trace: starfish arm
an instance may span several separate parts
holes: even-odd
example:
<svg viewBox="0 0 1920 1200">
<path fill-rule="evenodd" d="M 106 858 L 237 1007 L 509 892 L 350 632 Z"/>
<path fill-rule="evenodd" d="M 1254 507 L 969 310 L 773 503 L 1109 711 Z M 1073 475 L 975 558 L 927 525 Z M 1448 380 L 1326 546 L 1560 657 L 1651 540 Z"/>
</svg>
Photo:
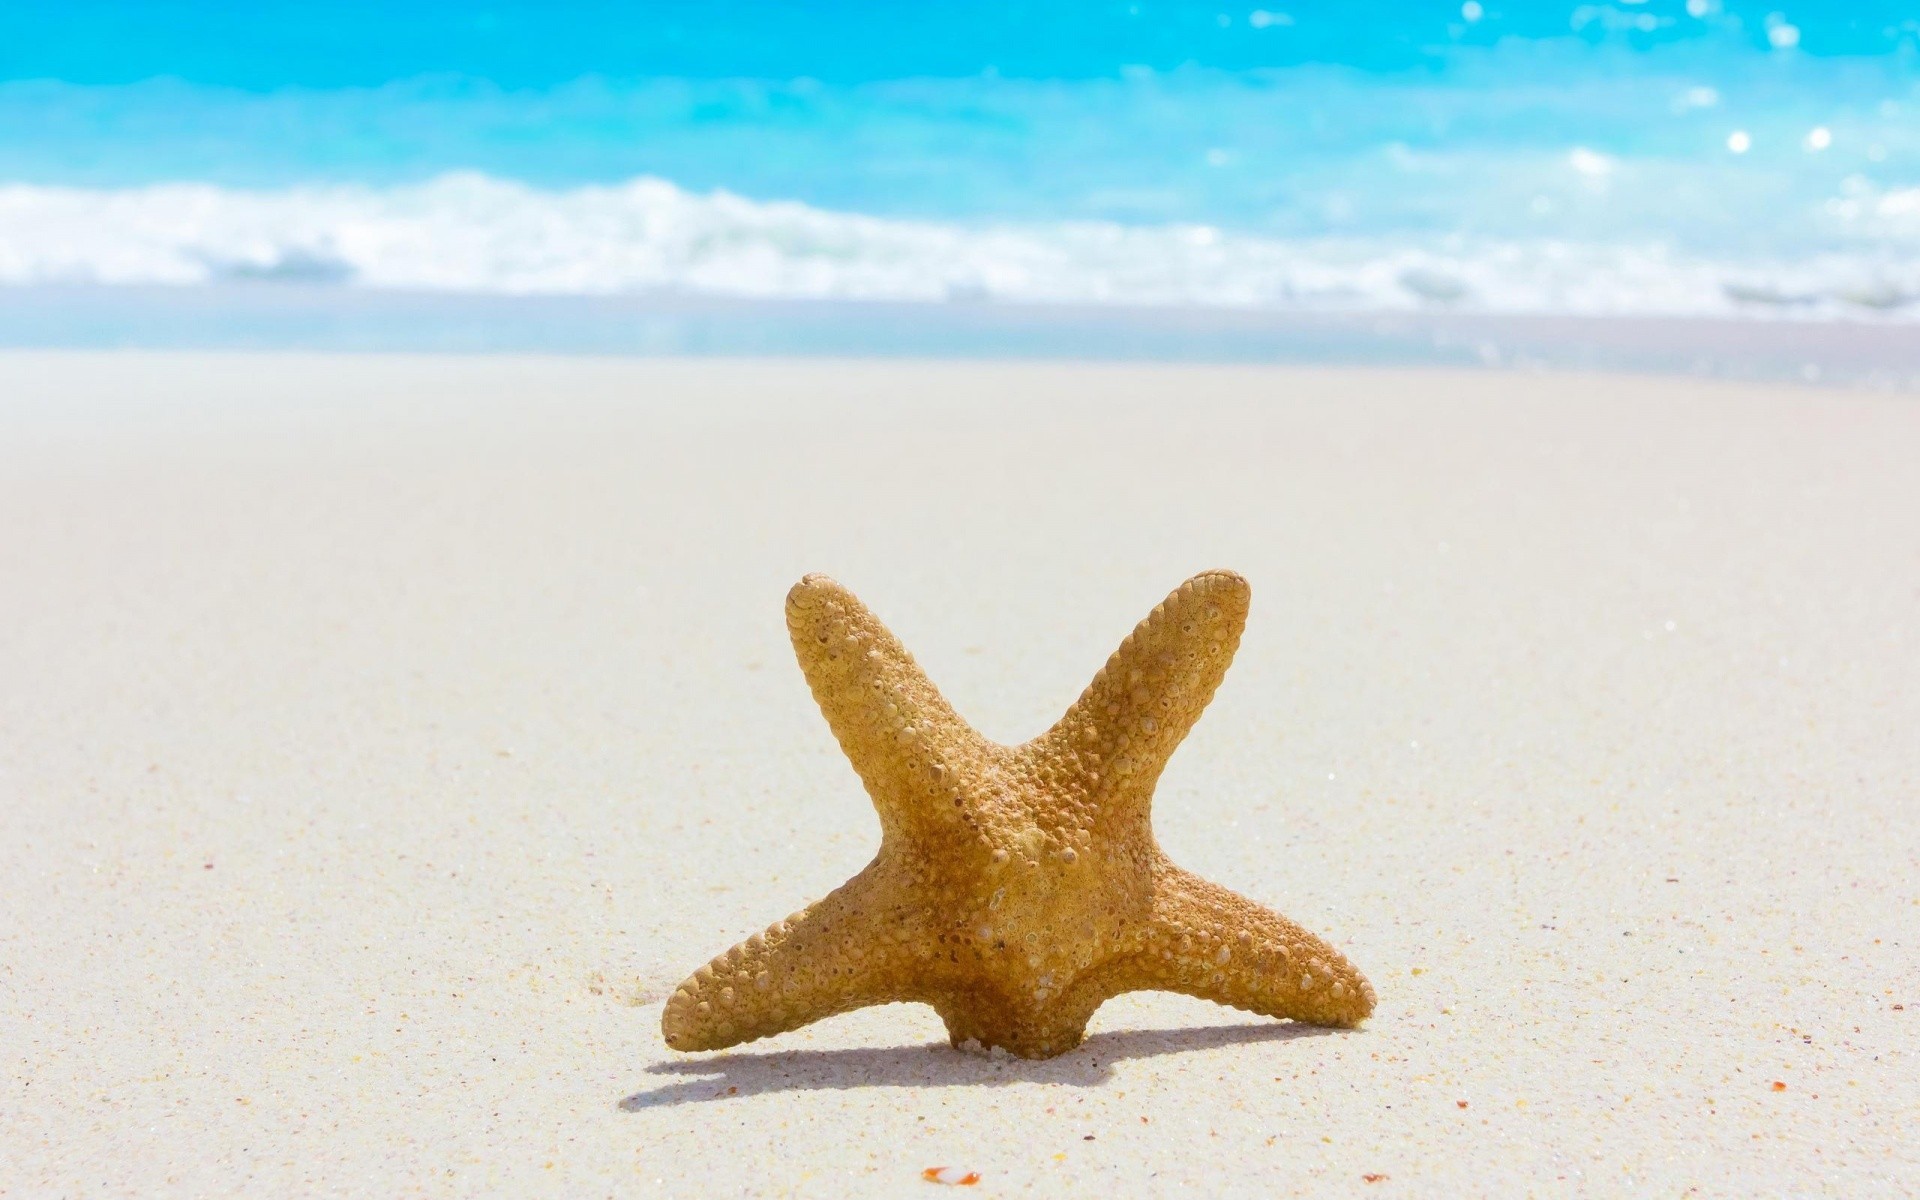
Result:
<svg viewBox="0 0 1920 1200">
<path fill-rule="evenodd" d="M 821 900 L 734 947 L 702 967 L 680 985 L 662 1011 L 662 1032 L 669 1047 L 680 1051 L 715 1050 L 785 1032 L 841 1012 L 918 996 L 919 961 L 914 954 L 926 941 L 919 909 L 904 901 L 891 873 L 877 860 L 850 881 Z"/>
<path fill-rule="evenodd" d="M 1218 569 L 1196 575 L 1177 588 L 1134 629 L 1079 698 L 1049 731 L 1021 749 L 1035 763 L 1073 762 L 1081 775 L 1122 787 L 1146 801 L 1162 768 L 1210 701 L 1236 651 L 1249 609 L 1250 587 L 1240 575 Z"/>
<path fill-rule="evenodd" d="M 1359 971 L 1332 946 L 1280 914 L 1162 860 L 1156 868 L 1152 915 L 1144 951 L 1129 982 L 1132 988 L 1173 991 L 1270 1016 L 1327 1026 L 1351 1027 L 1371 1015 L 1376 993 Z"/>
<path fill-rule="evenodd" d="M 822 712 L 873 801 L 889 838 L 920 816 L 949 816 L 956 764 L 976 760 L 997 749 L 960 718 L 890 630 L 848 590 L 822 574 L 804 577 L 788 594 L 786 609 L 788 628 L 798 661 Z"/>
</svg>

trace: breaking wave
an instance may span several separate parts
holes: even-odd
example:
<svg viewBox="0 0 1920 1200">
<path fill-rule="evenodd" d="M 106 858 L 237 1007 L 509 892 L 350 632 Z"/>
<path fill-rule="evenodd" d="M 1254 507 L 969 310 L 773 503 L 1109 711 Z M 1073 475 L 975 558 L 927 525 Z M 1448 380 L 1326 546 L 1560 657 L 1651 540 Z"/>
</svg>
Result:
<svg viewBox="0 0 1920 1200">
<path fill-rule="evenodd" d="M 1583 315 L 1727 315 L 1920 317 L 1920 189 L 1856 189 L 1826 202 L 1821 250 L 1772 261 L 1715 260 L 1655 242 L 1600 244 L 1548 239 L 1373 237 L 1280 238 L 1191 224 L 1149 226 L 1087 221 L 992 224 L 885 218 L 685 189 L 653 177 L 616 185 L 550 190 L 463 172 L 405 186 L 301 186 L 256 191 L 187 183 L 111 189 L 0 185 L 0 285 L 196 285 L 243 283 L 523 295 L 678 294 L 762 298 L 1352 310 L 1419 309 Z"/>
</svg>

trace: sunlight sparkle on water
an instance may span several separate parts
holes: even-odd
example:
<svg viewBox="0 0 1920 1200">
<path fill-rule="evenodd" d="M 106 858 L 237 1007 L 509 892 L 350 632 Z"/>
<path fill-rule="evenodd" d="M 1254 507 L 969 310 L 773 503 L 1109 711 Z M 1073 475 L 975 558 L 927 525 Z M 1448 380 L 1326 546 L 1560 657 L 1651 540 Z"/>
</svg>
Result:
<svg viewBox="0 0 1920 1200">
<path fill-rule="evenodd" d="M 1719 105 L 1721 97 L 1717 89 L 1709 86 L 1697 85 L 1687 89 L 1676 98 L 1674 105 L 1676 111 L 1711 108 Z"/>
<path fill-rule="evenodd" d="M 1614 159 L 1584 147 L 1576 147 L 1569 153 L 1569 164 L 1579 174 L 1592 178 L 1600 178 L 1609 175 L 1615 167 Z"/>
<path fill-rule="evenodd" d="M 643 7 L 592 4 L 591 37 L 534 0 L 453 0 L 343 6 L 322 31 L 290 0 L 226 6 L 178 2 L 208 19 L 155 24 L 152 38 L 105 37 L 70 5 L 28 5 L 66 33 L 0 54 L 0 286 L 317 288 L 346 306 L 362 291 L 559 295 L 1266 308 L 1920 319 L 1920 213 L 1913 210 L 1914 5 L 1776 0 L 1573 0 L 1551 5 L 1443 0 L 1303 8 L 1288 0 L 1205 6 L 1074 0 L 1046 6 L 976 6 L 961 20 L 908 7 L 884 23 L 862 5 L 764 6 L 746 23 L 715 6 L 684 6 L 668 39 Z"/>
</svg>

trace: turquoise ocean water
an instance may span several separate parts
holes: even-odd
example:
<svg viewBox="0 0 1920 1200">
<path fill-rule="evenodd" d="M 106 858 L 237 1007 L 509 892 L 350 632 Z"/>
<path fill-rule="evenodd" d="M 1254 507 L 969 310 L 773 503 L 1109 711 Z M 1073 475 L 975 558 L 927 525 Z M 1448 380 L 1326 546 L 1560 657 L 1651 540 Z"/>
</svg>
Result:
<svg viewBox="0 0 1920 1200">
<path fill-rule="evenodd" d="M 290 286 L 331 295 L 423 294 L 1029 304 L 1315 312 L 1754 317 L 1899 323 L 1920 317 L 1920 4 L 1732 0 L 1166 3 L 949 4 L 256 3 L 0 2 L 0 286 L 0 327 L 29 309 L 19 292 Z"/>
</svg>

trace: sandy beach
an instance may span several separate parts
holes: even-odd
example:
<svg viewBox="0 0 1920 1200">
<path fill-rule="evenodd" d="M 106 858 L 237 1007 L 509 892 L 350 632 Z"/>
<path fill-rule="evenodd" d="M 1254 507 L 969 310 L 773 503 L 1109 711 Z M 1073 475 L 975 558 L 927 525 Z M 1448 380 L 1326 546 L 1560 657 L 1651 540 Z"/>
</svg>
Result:
<svg viewBox="0 0 1920 1200">
<path fill-rule="evenodd" d="M 1116 365 L 19 352 L 0 355 L 0 1195 L 935 1195 L 926 1168 L 978 1172 L 976 1195 L 1912 1195 L 1920 1185 L 1920 407 L 1912 396 L 1617 375 Z M 660 1040 L 661 1003 L 689 970 L 856 873 L 878 846 L 878 821 L 794 666 L 781 601 L 795 579 L 824 570 L 861 595 L 982 733 L 1020 742 L 1053 722 L 1137 621 L 1186 576 L 1214 566 L 1252 581 L 1252 615 L 1235 666 L 1158 787 L 1155 827 L 1173 858 L 1325 935 L 1373 981 L 1380 1007 L 1360 1030 L 1320 1031 L 1165 994 L 1128 995 L 1099 1010 L 1082 1049 L 1033 1064 L 957 1054 L 927 1007 L 872 1008 L 728 1052 L 678 1056 Z"/>
</svg>

